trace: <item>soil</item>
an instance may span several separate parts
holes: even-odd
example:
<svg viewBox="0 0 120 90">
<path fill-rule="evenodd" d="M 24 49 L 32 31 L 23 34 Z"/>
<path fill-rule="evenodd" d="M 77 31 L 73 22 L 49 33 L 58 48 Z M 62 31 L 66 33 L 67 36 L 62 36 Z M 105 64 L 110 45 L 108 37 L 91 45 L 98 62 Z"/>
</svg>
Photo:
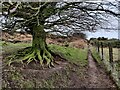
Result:
<svg viewBox="0 0 120 90">
<path fill-rule="evenodd" d="M 90 88 L 115 88 L 116 87 L 112 80 L 110 79 L 109 75 L 107 75 L 103 69 L 99 67 L 97 67 L 96 63 L 93 58 L 89 49 L 88 58 L 89 63 L 88 76 L 89 74 L 88 83 L 89 83 L 88 86 Z"/>
<path fill-rule="evenodd" d="M 6 88 L 22 88 L 20 87 L 28 88 L 28 87 L 24 85 L 28 84 L 33 83 L 29 86 L 33 87 L 38 88 L 50 87 L 45 83 L 51 82 L 49 83 L 53 85 L 49 88 L 54 88 L 52 87 L 59 88 L 57 87 L 65 88 L 81 88 L 86 87 L 86 83 L 84 79 L 88 76 L 86 76 L 87 67 L 85 68 L 81 68 L 78 66 L 67 61 L 67 60 L 60 58 L 62 57 L 56 56 L 55 55 L 55 59 L 56 61 L 55 66 L 51 68 L 47 68 L 47 67 L 42 68 L 39 63 L 37 63 L 33 62 L 28 65 L 26 64 L 18 64 L 14 63 L 10 66 L 5 66 L 3 69 L 3 87 Z M 16 77 L 16 72 L 19 75 L 17 76 Z M 18 77 L 19 76 L 21 77 Z"/>
<path fill-rule="evenodd" d="M 10 66 L 5 66 L 3 69 L 3 87 L 8 88 L 8 87 L 13 88 L 18 88 L 25 87 L 23 88 L 29 87 L 42 88 L 46 87 L 49 88 L 60 88 L 58 87 L 65 88 L 99 88 L 103 89 L 112 88 L 115 90 L 117 90 L 116 87 L 116 86 L 110 78 L 105 72 L 102 68 L 98 67 L 97 67 L 96 63 L 93 59 L 91 55 L 91 53 L 89 49 L 88 56 L 88 66 L 82 67 L 69 62 L 61 57 L 56 55 L 54 59 L 56 62 L 54 67 L 50 68 L 46 67 L 42 68 L 39 63 L 35 62 L 30 63 L 29 65 L 25 64 L 20 64 L 14 63 Z M 26 86 L 26 84 L 31 84 L 28 86 Z M 18 73 L 18 76 L 16 76 L 16 73 Z"/>
<path fill-rule="evenodd" d="M 0 53 L 0 88 L 1 90 L 2 80 L 2 55 Z"/>
<path fill-rule="evenodd" d="M 88 66 L 84 66 L 84 67 L 77 65 L 74 64 L 69 62 L 60 56 L 54 55 L 55 64 L 54 64 L 55 66 L 51 68 L 45 67 L 44 68 L 37 62 L 33 62 L 28 65 L 26 64 L 14 63 L 10 66 L 5 66 L 4 64 L 3 68 L 2 79 L 3 77 L 2 83 L 2 87 L 7 88 L 47 88 L 100 88 L 106 90 L 106 88 L 112 88 L 115 90 L 116 90 L 116 86 L 114 83 L 106 73 L 103 68 L 97 66 L 95 61 L 94 61 L 90 51 L 89 49 L 88 56 Z M 77 38 L 70 39 L 54 38 L 55 37 L 49 38 L 48 36 L 47 43 L 53 44 L 64 45 L 65 40 L 68 40 L 69 46 L 73 47 L 82 48 L 86 48 L 87 43 L 85 40 Z M 15 37 L 22 41 L 31 41 L 31 36 L 29 35 L 22 35 L 21 37 L 20 33 L 18 36 L 17 34 L 13 37 L 8 34 L 4 33 L 3 36 L 4 36 L 3 39 L 6 40 L 11 37 L 12 40 L 15 40 Z M 3 55 L 3 64 L 5 61 L 4 57 L 6 57 L 9 55 Z M 1 56 L 0 58 L 2 58 Z"/>
</svg>

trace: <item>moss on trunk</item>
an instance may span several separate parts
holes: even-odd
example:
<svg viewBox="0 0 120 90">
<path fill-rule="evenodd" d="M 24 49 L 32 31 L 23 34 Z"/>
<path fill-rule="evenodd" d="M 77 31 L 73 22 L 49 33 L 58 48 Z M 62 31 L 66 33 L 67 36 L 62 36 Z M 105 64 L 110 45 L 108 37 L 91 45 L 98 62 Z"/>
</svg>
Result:
<svg viewBox="0 0 120 90">
<path fill-rule="evenodd" d="M 29 52 L 27 56 L 25 56 L 23 60 L 27 60 L 27 63 L 29 63 L 34 60 L 37 61 L 39 61 L 41 65 L 46 64 L 49 66 L 53 65 L 53 58 L 47 47 L 46 40 L 46 33 L 45 33 L 43 25 L 38 25 L 40 26 L 34 26 L 33 29 L 33 33 L 32 48 L 30 52 Z"/>
</svg>

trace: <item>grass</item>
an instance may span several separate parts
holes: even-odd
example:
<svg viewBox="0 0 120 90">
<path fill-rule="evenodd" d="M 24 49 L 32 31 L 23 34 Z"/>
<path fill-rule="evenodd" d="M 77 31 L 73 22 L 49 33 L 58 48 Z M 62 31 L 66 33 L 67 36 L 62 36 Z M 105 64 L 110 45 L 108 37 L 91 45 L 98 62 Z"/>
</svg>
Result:
<svg viewBox="0 0 120 90">
<path fill-rule="evenodd" d="M 120 66 L 119 62 L 118 62 L 119 60 L 118 55 L 119 57 L 119 50 L 117 48 L 113 48 L 113 60 L 114 62 L 117 61 L 118 63 L 117 63 L 113 63 L 117 65 L 114 65 L 117 67 L 114 67 L 118 70 L 120 67 Z M 97 52 L 95 47 L 91 47 L 91 49 L 93 56 L 97 61 L 99 63 L 101 63 L 101 58 L 99 53 Z M 107 48 L 103 48 L 103 54 L 104 56 L 103 57 L 106 62 L 109 62 L 109 49 Z M 101 50 L 100 48 L 100 52 L 101 54 Z"/>
<path fill-rule="evenodd" d="M 63 57 L 71 62 L 76 64 L 83 65 L 83 66 L 87 64 L 87 51 L 89 50 L 85 49 L 81 49 L 75 48 L 67 47 L 56 45 L 49 45 L 49 48 L 54 52 L 59 54 Z"/>
<path fill-rule="evenodd" d="M 0 46 L 2 46 L 2 49 L 3 53 L 7 54 L 11 53 L 12 54 L 17 52 L 17 50 L 27 47 L 31 46 L 31 44 L 29 43 L 18 43 L 14 44 L 9 42 L 0 41 Z"/>
<path fill-rule="evenodd" d="M 6 71 L 9 70 L 9 72 L 4 72 L 3 70 L 3 73 L 5 77 L 3 80 L 3 87 L 11 87 L 9 83 L 9 80 L 11 80 L 11 82 L 15 85 L 12 85 L 12 87 L 23 88 L 31 88 L 35 87 L 40 88 L 47 88 L 64 87 L 68 87 L 70 85 L 72 77 L 73 71 L 75 75 L 76 73 L 77 78 L 81 77 L 83 81 L 84 79 L 86 67 L 83 67 L 87 65 L 87 49 L 79 49 L 75 48 L 67 47 L 56 45 L 48 45 L 48 46 L 52 51 L 61 55 L 70 62 L 77 64 L 79 64 L 79 67 L 77 67 L 72 64 L 66 65 L 66 67 L 65 68 L 55 72 L 50 75 L 50 78 L 44 79 L 46 78 L 41 78 L 30 76 L 33 74 L 31 73 L 29 74 L 29 72 L 26 74 L 22 72 L 21 71 L 20 69 L 16 68 L 13 66 L 12 65 L 7 67 L 7 70 L 5 69 Z M 1 41 L 0 44 L 0 45 L 5 53 L 9 53 L 10 55 L 15 53 L 17 50 L 31 46 L 31 43 L 15 43 L 17 44 L 10 43 L 4 44 L 6 43 Z M 24 78 L 24 75 L 28 75 L 32 78 Z M 36 75 L 37 74 L 33 73 L 34 74 Z"/>
<path fill-rule="evenodd" d="M 97 52 L 95 47 L 93 46 L 92 45 L 91 50 L 93 56 L 100 65 L 102 63 L 101 58 L 98 52 Z"/>
<path fill-rule="evenodd" d="M 4 41 L 0 41 L 0 46 L 3 46 L 1 45 L 5 42 Z"/>
<path fill-rule="evenodd" d="M 104 54 L 103 52 L 104 58 L 103 63 L 101 60 L 100 55 L 97 51 L 95 47 L 92 46 L 91 49 L 92 53 L 94 57 L 97 61 L 99 63 L 104 64 L 107 70 L 107 71 L 111 71 L 111 74 L 115 81 L 119 88 L 120 86 L 120 78 L 119 80 L 120 76 L 119 78 L 120 66 L 120 62 L 116 62 L 114 61 L 118 61 L 118 53 L 119 55 L 118 51 L 119 52 L 117 48 L 113 48 L 113 61 L 114 59 L 113 68 L 111 65 L 109 61 L 109 49 L 108 48 L 104 48 L 103 50 Z M 100 51 L 101 53 L 101 50 Z"/>
<path fill-rule="evenodd" d="M 118 59 L 119 53 L 119 49 L 117 48 L 113 48 L 113 61 L 118 61 L 119 57 Z M 103 48 L 104 59 L 109 61 L 109 48 Z M 100 51 L 101 53 L 101 48 Z"/>
<path fill-rule="evenodd" d="M 87 64 L 87 59 L 86 61 L 87 57 L 87 49 L 81 49 L 75 48 L 67 47 L 56 45 L 50 44 L 52 45 L 48 45 L 48 46 L 52 51 L 61 55 L 62 55 L 62 57 L 73 63 L 78 64 L 82 66 L 88 65 Z M 10 42 L 5 43 L 4 41 L 0 41 L 0 46 L 2 46 L 3 53 L 8 54 L 6 53 L 11 54 L 13 54 L 17 52 L 19 50 L 23 48 L 31 46 L 31 43 L 15 43 L 17 44 L 9 43 Z"/>
<path fill-rule="evenodd" d="M 119 49 L 117 48 L 113 48 L 113 61 L 115 65 L 116 70 L 120 70 L 120 61 L 119 56 L 120 52 L 119 54 Z M 105 61 L 109 62 L 109 48 L 103 48 L 104 60 L 107 60 Z"/>
</svg>

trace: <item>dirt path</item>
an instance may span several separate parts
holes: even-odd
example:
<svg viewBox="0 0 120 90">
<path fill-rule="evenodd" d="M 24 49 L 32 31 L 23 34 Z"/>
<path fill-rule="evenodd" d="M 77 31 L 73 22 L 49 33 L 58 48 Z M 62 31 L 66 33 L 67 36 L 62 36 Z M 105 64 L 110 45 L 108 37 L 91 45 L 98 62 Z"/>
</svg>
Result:
<svg viewBox="0 0 120 90">
<path fill-rule="evenodd" d="M 117 87 L 113 84 L 112 79 L 111 81 L 109 77 L 104 71 L 104 70 L 99 67 L 98 68 L 94 60 L 93 61 L 93 56 L 92 58 L 91 53 L 89 49 L 88 56 L 89 65 L 88 74 L 89 76 L 88 80 L 89 84 L 88 87 L 93 88 L 111 88 L 115 87 L 113 88 Z"/>
<path fill-rule="evenodd" d="M 2 57 L 3 59 L 2 54 L 2 47 L 0 47 L 0 88 L 1 90 L 2 80 Z"/>
</svg>

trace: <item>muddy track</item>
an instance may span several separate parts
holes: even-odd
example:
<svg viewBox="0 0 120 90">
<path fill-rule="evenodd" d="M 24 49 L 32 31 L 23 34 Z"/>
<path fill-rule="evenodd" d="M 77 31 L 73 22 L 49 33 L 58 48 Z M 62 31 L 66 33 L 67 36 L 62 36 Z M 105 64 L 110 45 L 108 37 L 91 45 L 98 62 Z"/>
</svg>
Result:
<svg viewBox="0 0 120 90">
<path fill-rule="evenodd" d="M 115 86 L 110 78 L 105 72 L 102 68 L 98 67 L 97 67 L 96 63 L 93 58 L 91 54 L 91 52 L 89 49 L 88 54 L 88 59 L 89 65 L 88 74 L 89 76 L 88 81 L 89 85 L 87 86 L 90 88 L 116 88 L 116 86 Z"/>
<path fill-rule="evenodd" d="M 2 82 L 2 60 L 3 56 L 2 58 L 2 53 L 0 50 L 0 88 L 1 90 Z M 0 49 L 1 50 L 1 47 Z"/>
</svg>

